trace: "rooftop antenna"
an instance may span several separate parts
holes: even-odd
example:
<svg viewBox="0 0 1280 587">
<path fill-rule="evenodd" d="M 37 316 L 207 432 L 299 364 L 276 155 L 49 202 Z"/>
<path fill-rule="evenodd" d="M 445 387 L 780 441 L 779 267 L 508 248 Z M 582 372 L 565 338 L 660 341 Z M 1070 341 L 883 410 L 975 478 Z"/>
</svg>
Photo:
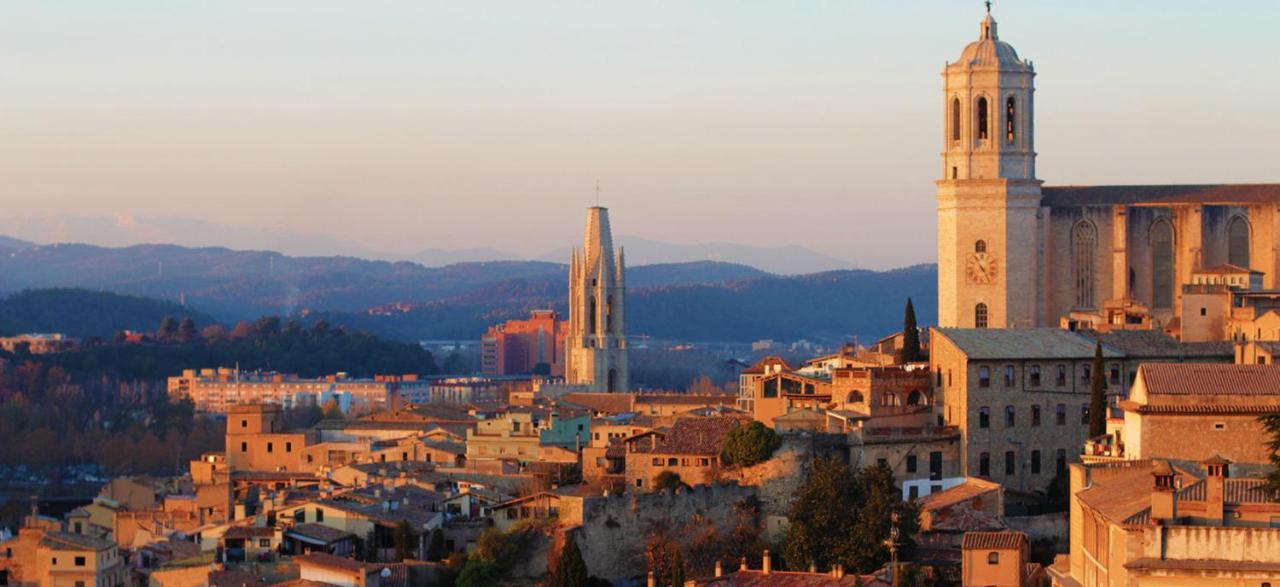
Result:
<svg viewBox="0 0 1280 587">
<path fill-rule="evenodd" d="M 987 13 L 989 14 L 991 13 L 992 1 L 990 0 L 985 0 L 984 5 L 985 3 Z"/>
<path fill-rule="evenodd" d="M 600 182 L 597 178 L 595 189 L 596 207 L 600 207 Z"/>
</svg>

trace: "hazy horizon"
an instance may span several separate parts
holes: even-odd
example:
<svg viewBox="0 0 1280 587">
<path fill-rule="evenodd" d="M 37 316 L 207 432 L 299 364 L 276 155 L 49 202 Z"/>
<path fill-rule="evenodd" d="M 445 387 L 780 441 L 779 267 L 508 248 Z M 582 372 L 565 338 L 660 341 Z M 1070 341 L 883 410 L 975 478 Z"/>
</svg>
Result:
<svg viewBox="0 0 1280 587">
<path fill-rule="evenodd" d="M 223 245 L 236 248 L 236 234 L 275 232 L 311 240 L 318 249 L 343 243 L 383 252 L 491 248 L 531 257 L 577 241 L 598 180 L 617 233 L 678 244 L 725 242 L 764 247 L 800 246 L 862 267 L 885 268 L 935 261 L 933 182 L 940 170 L 941 68 L 977 36 L 982 2 L 755 4 L 726 1 L 630 3 L 377 3 L 230 0 L 218 3 L 71 2 L 10 5 L 0 29 L 8 43 L 0 59 L 3 227 L 57 216 L 118 220 L 117 234 L 146 219 L 177 218 L 231 228 Z M 1279 180 L 1268 138 L 1280 131 L 1280 82 L 1271 75 L 1280 5 L 1262 2 L 1207 3 L 1141 1 L 1087 6 L 996 2 L 1000 36 L 1037 65 L 1037 174 L 1049 184 L 1253 183 Z"/>
</svg>

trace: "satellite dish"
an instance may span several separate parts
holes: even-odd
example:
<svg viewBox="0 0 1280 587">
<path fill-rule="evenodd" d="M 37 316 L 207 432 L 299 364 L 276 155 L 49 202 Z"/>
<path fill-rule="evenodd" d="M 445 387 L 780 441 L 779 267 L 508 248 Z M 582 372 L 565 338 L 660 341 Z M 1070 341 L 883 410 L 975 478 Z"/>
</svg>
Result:
<svg viewBox="0 0 1280 587">
<path fill-rule="evenodd" d="M 386 567 L 385 567 L 381 570 L 380 575 L 380 577 L 385 579 L 390 577 L 392 573 L 390 569 Z"/>
</svg>

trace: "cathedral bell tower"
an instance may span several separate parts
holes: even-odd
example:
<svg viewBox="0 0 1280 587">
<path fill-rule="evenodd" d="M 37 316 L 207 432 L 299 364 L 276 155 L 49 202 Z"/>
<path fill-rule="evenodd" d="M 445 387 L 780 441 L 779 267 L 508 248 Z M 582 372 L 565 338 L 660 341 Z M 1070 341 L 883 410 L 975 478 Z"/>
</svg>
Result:
<svg viewBox="0 0 1280 587">
<path fill-rule="evenodd" d="M 942 178 L 937 181 L 939 268 L 939 325 L 943 327 L 980 328 L 1009 328 L 1037 326 L 1042 320 L 1038 311 L 1038 214 L 1041 198 L 1040 182 L 1035 176 L 1033 105 L 1035 72 L 1031 62 L 1020 59 L 1012 46 L 1000 40 L 988 2 L 988 13 L 980 24 L 980 38 L 965 47 L 959 59 L 944 68 L 944 141 Z"/>
<path fill-rule="evenodd" d="M 626 392 L 629 380 L 626 338 L 624 333 L 625 279 L 625 262 L 622 250 L 613 247 L 607 208 L 597 206 L 589 208 L 583 248 L 572 251 L 569 275 L 569 326 L 566 341 L 566 383 L 593 392 Z"/>
</svg>

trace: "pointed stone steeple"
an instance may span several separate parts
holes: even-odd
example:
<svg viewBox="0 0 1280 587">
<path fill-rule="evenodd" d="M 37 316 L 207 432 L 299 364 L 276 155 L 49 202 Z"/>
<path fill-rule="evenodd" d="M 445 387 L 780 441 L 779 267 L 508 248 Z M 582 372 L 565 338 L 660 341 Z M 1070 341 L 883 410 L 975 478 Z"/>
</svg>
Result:
<svg viewBox="0 0 1280 587">
<path fill-rule="evenodd" d="M 625 392 L 628 385 L 626 345 L 622 319 L 625 300 L 624 260 L 620 250 L 614 251 L 607 208 L 597 206 L 588 209 L 582 251 L 575 249 L 571 255 L 569 282 L 569 332 L 566 342 L 566 384 L 584 386 L 591 391 Z"/>
</svg>

